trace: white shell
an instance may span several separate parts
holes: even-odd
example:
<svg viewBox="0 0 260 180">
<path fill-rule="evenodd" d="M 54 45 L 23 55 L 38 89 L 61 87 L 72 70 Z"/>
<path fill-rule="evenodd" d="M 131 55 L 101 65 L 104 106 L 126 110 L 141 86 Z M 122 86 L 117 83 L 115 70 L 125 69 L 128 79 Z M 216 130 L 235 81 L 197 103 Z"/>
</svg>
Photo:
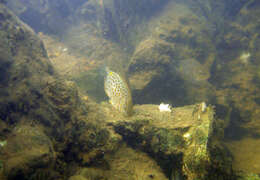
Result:
<svg viewBox="0 0 260 180">
<path fill-rule="evenodd" d="M 159 111 L 162 112 L 171 112 L 171 108 L 169 104 L 167 104 L 161 103 L 158 108 L 159 108 Z"/>
</svg>

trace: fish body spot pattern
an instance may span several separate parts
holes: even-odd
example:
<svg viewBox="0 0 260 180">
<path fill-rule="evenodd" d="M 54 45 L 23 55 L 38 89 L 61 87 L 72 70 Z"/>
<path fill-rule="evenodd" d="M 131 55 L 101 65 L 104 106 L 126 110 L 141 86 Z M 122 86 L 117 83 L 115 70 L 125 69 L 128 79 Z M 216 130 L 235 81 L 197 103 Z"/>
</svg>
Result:
<svg viewBox="0 0 260 180">
<path fill-rule="evenodd" d="M 109 101 L 112 105 L 114 108 L 123 113 L 123 114 L 128 116 L 132 114 L 132 107 L 133 109 L 132 101 L 131 92 L 127 83 L 120 75 L 115 72 L 111 71 L 107 66 L 106 70 L 106 74 L 104 84 L 105 91 L 108 97 L 109 97 Z"/>
</svg>

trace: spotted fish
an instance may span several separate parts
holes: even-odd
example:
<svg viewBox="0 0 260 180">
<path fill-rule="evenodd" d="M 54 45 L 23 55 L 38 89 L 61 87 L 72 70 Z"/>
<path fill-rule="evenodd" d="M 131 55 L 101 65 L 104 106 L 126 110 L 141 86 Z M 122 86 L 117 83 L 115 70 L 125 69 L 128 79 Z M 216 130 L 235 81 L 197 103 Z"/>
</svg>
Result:
<svg viewBox="0 0 260 180">
<path fill-rule="evenodd" d="M 128 85 L 126 81 L 118 74 L 112 71 L 107 67 L 106 70 L 106 74 L 104 84 L 105 91 L 108 97 L 109 97 L 109 101 L 112 105 L 114 107 L 118 110 L 126 115 L 131 115 L 133 106 L 132 103 L 132 99 L 130 90 Z"/>
</svg>

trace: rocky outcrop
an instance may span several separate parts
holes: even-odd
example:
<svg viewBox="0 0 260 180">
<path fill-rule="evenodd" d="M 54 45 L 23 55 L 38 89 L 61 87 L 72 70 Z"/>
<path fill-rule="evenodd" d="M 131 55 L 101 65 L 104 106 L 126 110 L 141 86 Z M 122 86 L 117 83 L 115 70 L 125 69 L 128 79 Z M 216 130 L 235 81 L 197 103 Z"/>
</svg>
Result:
<svg viewBox="0 0 260 180">
<path fill-rule="evenodd" d="M 131 59 L 131 61 L 129 67 L 129 80 L 132 87 L 133 88 L 138 90 L 142 90 L 143 89 L 154 79 L 162 78 L 164 76 L 170 71 L 169 67 L 171 66 L 172 62 L 171 62 L 174 55 L 174 46 L 166 42 L 160 40 L 152 39 L 148 39 L 143 41 L 137 46 L 137 47 Z"/>
<path fill-rule="evenodd" d="M 211 38 L 210 30 L 206 28 L 209 24 L 205 21 L 197 16 L 186 6 L 180 3 L 173 2 L 168 4 L 168 8 L 165 8 L 159 17 L 152 19 L 149 24 L 149 30 L 146 36 L 136 47 L 129 64 L 128 71 L 130 84 L 134 91 L 133 93 L 135 102 L 140 104 L 145 103 L 160 103 L 162 99 L 170 102 L 176 106 L 203 101 L 210 99 L 214 96 L 214 87 L 207 81 L 210 77 L 210 69 L 211 65 L 214 60 L 215 48 L 211 43 L 210 36 Z"/>
<path fill-rule="evenodd" d="M 113 127 L 117 133 L 121 135 L 126 142 L 132 147 L 139 149 L 147 153 L 156 160 L 167 176 L 172 179 L 185 177 L 188 179 L 215 179 L 220 177 L 224 179 L 235 178 L 231 166 L 232 159 L 227 149 L 226 149 L 217 141 L 223 138 L 223 128 L 220 120 L 214 119 L 214 108 L 203 103 L 195 105 L 176 108 L 172 108 L 170 112 L 160 112 L 158 106 L 154 105 L 139 105 L 134 107 L 134 113 L 132 117 L 127 118 L 119 116 L 117 112 L 112 112 L 107 104 L 103 104 L 107 118 L 106 117 L 108 125 Z"/>
<path fill-rule="evenodd" d="M 30 114 L 31 109 L 37 109 L 43 100 L 42 92 L 48 81 L 53 79 L 54 72 L 42 43 L 35 35 L 31 29 L 20 21 L 9 11 L 1 5 L 1 45 L 1 61 L 0 65 L 1 73 L 1 111 L 0 115 L 1 119 L 11 124 L 17 122 L 24 114 Z"/>
<path fill-rule="evenodd" d="M 63 178 L 73 170 L 69 162 L 73 161 L 79 163 L 77 165 L 90 163 L 94 158 L 102 158 L 104 152 L 113 151 L 121 140 L 120 135 L 113 135 L 115 131 L 105 129 L 102 125 L 102 115 L 91 113 L 98 110 L 99 106 L 86 97 L 87 105 L 82 99 L 74 83 L 65 80 L 55 72 L 48 58 L 42 42 L 36 35 L 33 30 L 23 23 L 6 8 L 0 3 L 0 69 L 1 74 L 0 83 L 0 120 L 1 126 L 0 131 L 1 137 L 1 141 L 4 147 L 0 147 L 0 172 L 1 179 L 14 179 L 21 178 L 26 179 L 35 178 L 54 179 Z"/>
</svg>

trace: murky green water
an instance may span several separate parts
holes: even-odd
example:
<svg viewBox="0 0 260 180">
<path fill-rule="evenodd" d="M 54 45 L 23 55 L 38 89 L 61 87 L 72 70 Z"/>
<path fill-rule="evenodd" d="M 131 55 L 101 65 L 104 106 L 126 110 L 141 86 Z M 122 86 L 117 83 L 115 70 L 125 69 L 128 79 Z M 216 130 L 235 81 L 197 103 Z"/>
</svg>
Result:
<svg viewBox="0 0 260 180">
<path fill-rule="evenodd" d="M 204 102 L 214 106 L 215 114 L 222 137 L 216 140 L 224 144 L 230 152 L 233 159 L 232 164 L 234 171 L 244 171 L 248 173 L 260 174 L 260 140 L 260 39 L 259 28 L 260 3 L 256 0 L 242 0 L 238 1 L 226 0 L 215 1 L 211 0 L 163 0 L 159 1 L 149 0 L 86 0 L 69 1 L 55 0 L 51 1 L 43 0 L 10 0 L 4 3 L 23 21 L 31 27 L 42 41 L 54 72 L 53 78 L 48 79 L 46 85 L 38 86 L 43 91 L 42 96 L 35 94 L 37 102 L 43 96 L 54 95 L 53 99 L 49 98 L 46 102 L 50 102 L 48 113 L 35 112 L 35 120 L 37 125 L 38 119 L 62 118 L 65 122 L 53 124 L 48 120 L 44 120 L 46 127 L 61 126 L 65 129 L 55 133 L 47 131 L 53 138 L 73 127 L 72 137 L 64 138 L 64 142 L 68 141 L 68 147 L 75 145 L 75 149 L 70 150 L 60 147 L 59 143 L 55 144 L 54 151 L 57 151 L 58 160 L 62 161 L 67 152 L 69 157 L 65 164 L 69 162 L 79 163 L 75 171 L 80 167 L 105 166 L 103 161 L 93 163 L 96 157 L 102 156 L 103 146 L 98 144 L 99 139 L 91 144 L 88 140 L 85 145 L 73 144 L 69 139 L 73 137 L 86 138 L 92 138 L 91 133 L 82 135 L 79 127 L 71 125 L 67 126 L 66 123 L 83 116 L 76 112 L 82 99 L 88 103 L 96 104 L 85 107 L 90 121 L 103 121 L 105 115 L 95 114 L 96 111 L 105 114 L 110 111 L 107 97 L 104 90 L 105 67 L 109 67 L 112 71 L 117 73 L 129 85 L 134 105 L 141 104 L 155 104 L 166 103 L 175 108 Z M 26 60 L 12 64 L 12 60 L 7 63 L 1 59 L 8 59 L 9 55 L 15 60 L 20 58 L 19 53 L 26 51 L 26 55 L 21 55 L 21 60 L 28 56 L 38 59 L 32 50 L 23 50 L 31 45 L 16 46 L 16 42 L 25 42 L 24 33 L 14 24 L 14 37 L 5 35 L 7 29 L 0 29 L 3 44 L 8 44 L 12 47 L 9 54 L 0 56 L 0 74 L 6 75 L 9 71 L 6 67 L 17 67 Z M 20 121 L 16 114 L 22 111 L 23 117 L 29 113 L 28 109 L 41 106 L 34 102 L 30 102 L 26 107 L 9 101 L 3 88 L 9 83 L 11 87 L 9 80 L 0 78 L 0 97 L 10 104 L 3 103 L 2 107 L 9 107 L 0 109 L 0 119 L 10 127 L 16 126 Z M 56 72 L 62 79 L 72 81 L 69 85 L 73 97 L 80 96 L 76 101 L 67 94 L 66 88 L 51 86 L 52 82 L 56 77 Z M 175 179 L 188 178 L 177 173 L 180 169 L 184 173 L 191 174 L 189 167 L 177 167 Z M 156 155 L 159 166 L 165 168 L 159 174 L 166 174 L 167 178 L 172 178 L 166 167 Z M 30 77 L 34 72 L 28 70 L 28 74 L 24 73 L 12 76 L 14 82 L 21 77 Z M 139 179 L 155 179 L 148 169 L 148 176 L 137 173 Z M 0 14 L 0 27 L 5 27 L 5 16 Z M 126 159 L 112 163 L 111 167 L 122 174 L 123 169 L 116 169 L 114 165 Z M 0 142 L 5 142 L 6 131 L 0 129 L 2 137 Z M 96 128 L 93 124 L 90 129 L 95 132 L 107 125 Z M 61 94 L 56 94 L 50 87 L 58 88 Z M 19 94 L 20 91 L 8 90 L 9 94 Z M 34 83 L 36 79 L 26 85 L 38 88 Z M 105 157 L 111 160 L 119 155 Z M 132 149 L 143 150 L 138 145 Z M 125 148 L 131 153 L 140 153 Z M 137 166 L 144 166 L 141 162 L 137 162 Z M 156 144 L 157 138 L 150 141 Z M 85 151 L 78 153 L 83 146 Z M 35 70 L 41 65 L 34 65 Z M 150 157 L 156 156 L 150 152 Z M 117 114 L 110 113 L 116 118 Z M 3 46 L 0 52 L 5 51 Z M 91 147 L 86 148 L 89 142 Z M 74 91 L 74 85 L 78 90 Z M 145 144 L 145 140 L 139 144 Z M 58 104 L 58 108 L 53 107 Z"/>
</svg>

